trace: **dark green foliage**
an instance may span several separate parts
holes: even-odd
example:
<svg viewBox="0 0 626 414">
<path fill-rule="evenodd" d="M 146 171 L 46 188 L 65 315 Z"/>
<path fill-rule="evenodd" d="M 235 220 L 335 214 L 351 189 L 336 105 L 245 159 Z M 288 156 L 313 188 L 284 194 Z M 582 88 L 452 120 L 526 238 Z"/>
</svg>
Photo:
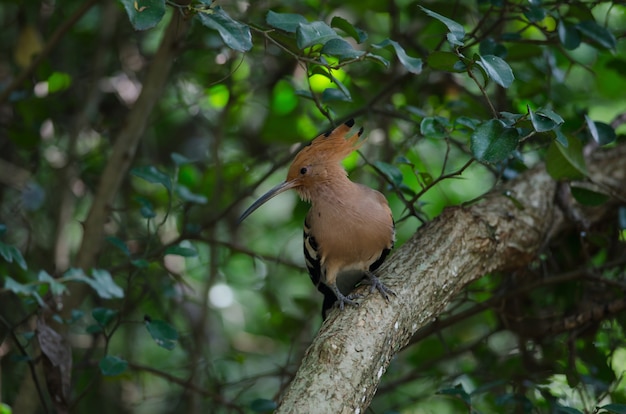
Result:
<svg viewBox="0 0 626 414">
<path fill-rule="evenodd" d="M 291 195 L 277 197 L 239 226 L 236 219 L 253 197 L 283 180 L 294 148 L 352 117 L 370 140 L 344 163 L 352 180 L 380 189 L 388 198 L 397 224 L 398 246 L 447 207 L 476 201 L 497 185 L 543 162 L 552 178 L 560 182 L 559 203 L 574 204 L 562 214 L 569 221 L 586 208 L 613 205 L 611 217 L 591 227 L 577 221 L 573 233 L 548 236 L 528 265 L 505 274 L 489 274 L 469 286 L 394 358 L 371 405 L 373 412 L 626 413 L 626 393 L 623 383 L 626 355 L 624 299 L 626 258 L 626 206 L 617 189 L 597 187 L 584 159 L 587 152 L 624 145 L 624 91 L 626 87 L 626 6 L 616 2 L 478 0 L 429 2 L 331 1 L 238 2 L 125 0 L 114 2 L 4 2 L 0 7 L 3 34 L 0 85 L 0 318 L 1 414 L 20 411 L 32 401 L 36 412 L 52 412 L 53 402 L 41 371 L 40 331 L 66 331 L 71 351 L 71 390 L 67 401 L 74 413 L 272 412 L 320 324 L 321 298 L 306 276 L 301 250 L 301 228 L 307 209 Z M 180 17 L 191 26 L 183 39 L 168 47 L 178 51 L 152 111 L 136 114 L 137 95 L 156 86 L 149 74 L 170 22 Z M 114 200 L 100 208 L 105 222 L 96 257 L 83 270 L 85 227 L 101 189 L 116 187 Z M 128 168 L 118 182 L 105 174 L 123 129 L 139 120 L 149 120 L 138 147 L 123 154 L 117 169 Z M 524 194 L 508 194 L 512 221 L 527 201 Z M 57 310 L 54 298 L 65 304 L 78 293 L 79 305 Z M 37 330 L 38 319 L 49 324 Z"/>
</svg>

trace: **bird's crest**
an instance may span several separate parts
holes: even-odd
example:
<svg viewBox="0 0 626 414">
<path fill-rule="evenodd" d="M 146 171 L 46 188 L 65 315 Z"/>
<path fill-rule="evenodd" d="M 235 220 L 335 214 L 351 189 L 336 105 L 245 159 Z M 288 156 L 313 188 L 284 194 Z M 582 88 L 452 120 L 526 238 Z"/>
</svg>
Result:
<svg viewBox="0 0 626 414">
<path fill-rule="evenodd" d="M 317 164 L 330 163 L 336 163 L 340 162 L 351 153 L 361 147 L 363 141 L 358 142 L 363 132 L 363 128 L 349 138 L 344 138 L 354 125 L 354 120 L 351 119 L 345 123 L 317 137 L 307 146 L 302 149 L 296 156 L 293 163 L 299 165 L 301 161 L 306 161 Z"/>
</svg>

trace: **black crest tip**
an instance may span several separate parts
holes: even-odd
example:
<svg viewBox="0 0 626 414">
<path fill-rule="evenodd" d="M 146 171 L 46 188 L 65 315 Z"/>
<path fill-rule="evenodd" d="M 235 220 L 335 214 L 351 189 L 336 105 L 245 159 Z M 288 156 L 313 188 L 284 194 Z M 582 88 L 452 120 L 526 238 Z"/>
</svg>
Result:
<svg viewBox="0 0 626 414">
<path fill-rule="evenodd" d="M 354 119 L 349 119 L 349 120 L 345 122 L 345 125 L 349 127 L 353 127 L 355 123 Z"/>
</svg>

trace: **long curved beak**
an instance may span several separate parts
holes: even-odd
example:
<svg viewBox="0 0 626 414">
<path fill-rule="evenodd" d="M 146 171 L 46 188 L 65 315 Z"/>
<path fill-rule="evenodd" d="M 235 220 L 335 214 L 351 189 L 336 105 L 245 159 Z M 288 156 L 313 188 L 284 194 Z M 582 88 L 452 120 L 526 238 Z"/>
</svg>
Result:
<svg viewBox="0 0 626 414">
<path fill-rule="evenodd" d="M 297 182 L 293 181 L 286 181 L 278 185 L 271 189 L 255 201 L 239 218 L 238 223 L 239 224 L 246 218 L 262 205 L 279 194 L 283 192 L 293 188 L 297 186 Z"/>
</svg>

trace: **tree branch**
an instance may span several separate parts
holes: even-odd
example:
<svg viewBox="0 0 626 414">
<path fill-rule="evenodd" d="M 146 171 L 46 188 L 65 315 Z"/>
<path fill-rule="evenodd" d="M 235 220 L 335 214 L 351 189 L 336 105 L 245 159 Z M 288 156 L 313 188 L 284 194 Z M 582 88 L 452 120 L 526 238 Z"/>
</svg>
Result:
<svg viewBox="0 0 626 414">
<path fill-rule="evenodd" d="M 439 315 L 463 287 L 487 273 L 523 267 L 534 259 L 539 249 L 560 233 L 578 223 L 567 221 L 556 202 L 557 184 L 540 165 L 490 193 L 474 206 L 448 208 L 439 217 L 420 228 L 412 238 L 403 245 L 381 269 L 381 277 L 398 294 L 388 304 L 377 294 L 366 295 L 359 308 L 349 308 L 341 312 L 333 311 L 307 351 L 296 375 L 279 404 L 278 413 L 320 412 L 349 413 L 365 412 L 376 391 L 379 382 L 394 355 L 404 348 L 415 333 Z M 626 167 L 623 162 L 626 152 L 626 144 L 609 150 L 595 153 L 587 162 L 591 180 L 617 190 L 626 188 Z M 585 210 L 590 224 L 615 210 L 613 201 L 599 208 Z"/>
<path fill-rule="evenodd" d="M 84 231 L 81 244 L 73 265 L 86 270 L 95 266 L 104 238 L 104 229 L 116 197 L 129 169 L 150 117 L 153 108 L 169 80 L 171 69 L 176 58 L 182 49 L 180 44 L 190 26 L 189 20 L 179 13 L 174 13 L 161 41 L 159 48 L 154 56 L 142 86 L 142 90 L 117 137 L 107 164 L 103 172 L 87 218 L 83 225 Z M 51 300 L 63 301 L 60 313 L 64 319 L 69 319 L 71 312 L 81 304 L 90 288 L 85 284 L 69 285 L 70 294 L 64 297 L 47 298 Z M 60 326 L 55 323 L 52 312 L 45 312 L 46 321 L 63 334 L 66 334 L 67 326 Z M 57 411 L 69 411 L 70 407 L 69 395 L 65 395 L 68 401 L 63 401 L 61 406 L 57 405 Z M 45 374 L 48 379 L 50 374 L 44 365 Z M 55 384 L 48 381 L 48 388 Z M 71 360 L 71 352 L 66 357 Z"/>
<path fill-rule="evenodd" d="M 86 268 L 93 266 L 102 242 L 105 224 L 108 218 L 111 207 L 132 162 L 137 148 L 146 128 L 153 108 L 161 94 L 169 78 L 172 65 L 180 49 L 180 42 L 186 33 L 190 22 L 178 13 L 174 13 L 160 46 L 151 63 L 150 68 L 140 94 L 129 114 L 124 127 L 116 138 L 112 153 L 104 170 L 89 214 L 84 224 L 84 233 L 81 245 L 75 261 L 75 267 Z"/>
</svg>

